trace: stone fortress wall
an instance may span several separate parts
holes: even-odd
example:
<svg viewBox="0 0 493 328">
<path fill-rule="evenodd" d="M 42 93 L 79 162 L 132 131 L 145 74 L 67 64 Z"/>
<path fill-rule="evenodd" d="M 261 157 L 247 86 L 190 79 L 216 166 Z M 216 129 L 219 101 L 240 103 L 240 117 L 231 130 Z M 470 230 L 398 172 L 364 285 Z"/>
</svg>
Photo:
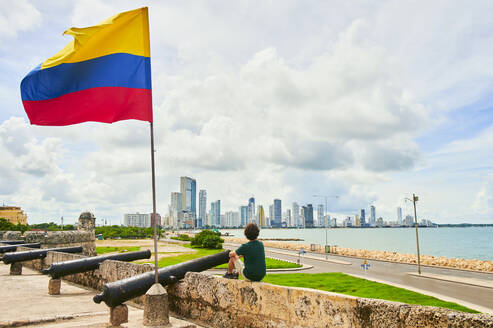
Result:
<svg viewBox="0 0 493 328">
<path fill-rule="evenodd" d="M 0 231 L 0 240 L 23 240 L 27 243 L 41 243 L 42 248 L 68 247 L 73 246 L 83 246 L 83 254 L 91 256 L 96 255 L 95 236 L 95 219 L 93 214 L 89 212 L 85 212 L 80 215 L 78 222 L 78 230 L 66 231 L 52 231 L 48 232 L 38 231 L 27 231 L 23 234 L 18 231 Z"/>
<path fill-rule="evenodd" d="M 295 328 L 350 327 L 360 328 L 385 327 L 389 328 L 420 327 L 464 327 L 493 328 L 493 315 L 463 313 L 441 308 L 420 306 L 380 300 L 368 299 L 309 289 L 278 286 L 265 283 L 226 279 L 203 273 L 187 273 L 184 279 L 176 284 L 167 288 L 172 313 L 205 327 L 224 328 L 234 327 L 243 328 L 258 328 L 291 327 Z M 112 260 L 104 261 L 98 270 L 66 276 L 62 279 L 100 291 L 105 283 L 115 281 L 153 270 L 153 266 L 149 264 L 142 265 Z M 49 267 L 51 263 L 86 257 L 82 255 L 54 252 L 49 252 L 45 259 L 23 262 L 24 266 L 38 270 Z M 143 307 L 143 296 L 132 300 L 135 305 Z"/>
</svg>

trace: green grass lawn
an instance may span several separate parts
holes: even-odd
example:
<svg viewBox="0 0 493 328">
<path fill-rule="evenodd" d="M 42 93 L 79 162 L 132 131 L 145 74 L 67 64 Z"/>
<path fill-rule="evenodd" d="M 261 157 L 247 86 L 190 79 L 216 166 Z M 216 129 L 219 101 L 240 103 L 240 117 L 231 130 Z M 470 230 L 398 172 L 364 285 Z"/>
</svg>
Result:
<svg viewBox="0 0 493 328">
<path fill-rule="evenodd" d="M 410 304 L 416 304 L 428 306 L 433 306 L 451 309 L 464 312 L 477 313 L 477 311 L 464 307 L 455 303 L 443 301 L 433 297 L 421 294 L 404 289 L 363 279 L 357 278 L 341 273 L 322 273 L 316 274 L 295 273 L 291 274 L 269 274 L 261 281 L 277 285 L 296 287 L 300 287 L 316 289 L 366 298 L 373 298 L 399 302 Z"/>
<path fill-rule="evenodd" d="M 189 245 L 181 245 L 184 247 L 191 248 L 197 251 L 196 253 L 186 254 L 181 254 L 183 255 L 161 258 L 158 262 L 158 267 L 163 267 L 180 263 L 194 259 L 218 253 L 224 251 L 223 249 L 210 249 L 194 248 Z"/>
<path fill-rule="evenodd" d="M 303 266 L 295 263 L 275 259 L 267 258 L 265 259 L 267 269 L 274 269 L 295 268 L 299 268 Z M 225 269 L 227 268 L 227 264 L 223 264 L 223 265 L 218 266 L 215 268 L 220 268 Z"/>
<path fill-rule="evenodd" d="M 178 256 L 167 257 L 163 258 L 158 261 L 158 267 L 163 267 L 180 263 L 194 259 L 224 251 L 224 249 L 210 249 L 196 248 L 189 245 L 183 245 L 183 247 L 190 248 L 197 251 L 196 253 L 178 255 Z M 294 263 L 282 261 L 266 258 L 266 265 L 267 269 L 291 268 L 302 267 L 299 265 Z M 227 268 L 227 264 L 223 264 L 215 268 Z"/>
<path fill-rule="evenodd" d="M 106 254 L 107 253 L 118 252 L 122 253 L 123 252 L 134 251 L 138 251 L 142 247 L 138 246 L 128 246 L 116 247 L 104 246 L 100 246 L 95 248 L 98 255 Z"/>
</svg>

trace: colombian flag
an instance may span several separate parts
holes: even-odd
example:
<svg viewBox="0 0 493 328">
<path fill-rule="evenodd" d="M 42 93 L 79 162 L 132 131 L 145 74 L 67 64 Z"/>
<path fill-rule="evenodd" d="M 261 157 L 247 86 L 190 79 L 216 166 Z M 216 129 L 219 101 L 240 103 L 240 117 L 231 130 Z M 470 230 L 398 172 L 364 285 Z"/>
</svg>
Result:
<svg viewBox="0 0 493 328">
<path fill-rule="evenodd" d="M 37 125 L 61 126 L 90 121 L 110 123 L 122 120 L 133 119 L 152 122 L 152 97 L 148 11 L 146 7 L 118 14 L 95 26 L 84 28 L 71 28 L 64 32 L 74 38 L 66 47 L 30 72 L 21 82 L 21 94 L 24 107 L 31 123 Z"/>
</svg>

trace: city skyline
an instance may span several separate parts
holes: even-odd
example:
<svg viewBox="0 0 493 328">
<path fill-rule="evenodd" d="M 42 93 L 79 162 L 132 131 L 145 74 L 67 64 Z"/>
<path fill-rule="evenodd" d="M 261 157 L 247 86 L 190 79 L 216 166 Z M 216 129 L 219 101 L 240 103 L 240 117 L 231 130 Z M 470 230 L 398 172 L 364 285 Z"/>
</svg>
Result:
<svg viewBox="0 0 493 328">
<path fill-rule="evenodd" d="M 311 195 L 340 195 L 328 201 L 328 210 L 341 218 L 374 204 L 380 216 L 396 220 L 396 207 L 402 207 L 404 220 L 412 205 L 403 201 L 414 193 L 419 195 L 418 216 L 444 223 L 491 223 L 493 218 L 493 154 L 493 97 L 491 54 L 493 49 L 489 3 L 365 2 L 325 4 L 321 2 L 232 3 L 220 10 L 212 3 L 188 3 L 104 1 L 39 2 L 11 1 L 0 9 L 0 13 L 10 28 L 0 30 L 0 95 L 0 203 L 22 207 L 32 224 L 64 217 L 66 222 L 74 222 L 81 212 L 88 210 L 112 223 L 121 222 L 123 213 L 152 211 L 149 126 L 141 122 L 128 121 L 109 124 L 87 123 L 64 127 L 30 126 L 19 96 L 19 83 L 32 69 L 64 47 L 72 37 L 61 33 L 71 26 L 91 26 L 115 14 L 145 5 L 149 7 L 155 136 L 157 212 L 166 213 L 171 191 L 177 191 L 176 176 L 191 176 L 207 189 L 209 200 L 221 200 L 223 212 L 236 211 L 252 194 L 267 214 L 273 198 L 281 199 L 283 211 L 293 203 L 318 205 Z"/>
</svg>

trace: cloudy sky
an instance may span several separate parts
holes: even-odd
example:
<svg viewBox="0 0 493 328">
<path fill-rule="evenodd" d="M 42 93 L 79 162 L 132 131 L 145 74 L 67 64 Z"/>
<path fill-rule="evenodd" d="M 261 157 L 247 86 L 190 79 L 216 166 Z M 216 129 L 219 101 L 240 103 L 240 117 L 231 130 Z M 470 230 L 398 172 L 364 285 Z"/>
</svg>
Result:
<svg viewBox="0 0 493 328">
<path fill-rule="evenodd" d="M 61 35 L 66 28 L 91 26 L 119 12 L 149 6 L 156 150 L 158 212 L 166 213 L 170 192 L 179 190 L 179 176 L 188 175 L 197 179 L 198 188 L 208 191 L 208 202 L 221 198 L 222 210 L 236 210 L 252 195 L 267 208 L 274 198 L 282 199 L 284 208 L 295 200 L 300 204 L 324 202 L 313 194 L 340 196 L 329 200 L 329 211 L 336 216 L 354 213 L 375 204 L 378 216 L 395 220 L 397 205 L 409 213 L 412 207 L 403 200 L 415 193 L 420 197 L 417 214 L 440 223 L 457 222 L 493 223 L 493 18 L 491 1 L 257 1 L 40 1 L 14 0 L 1 2 L 0 19 L 0 203 L 21 206 L 27 212 L 30 224 L 64 217 L 66 222 L 74 221 L 86 209 L 116 225 L 127 212 L 150 212 L 152 208 L 150 168 L 149 124 L 138 121 L 124 121 L 113 124 L 87 123 L 64 127 L 31 126 L 21 104 L 19 84 L 29 71 L 62 48 L 72 37 Z"/>
</svg>

